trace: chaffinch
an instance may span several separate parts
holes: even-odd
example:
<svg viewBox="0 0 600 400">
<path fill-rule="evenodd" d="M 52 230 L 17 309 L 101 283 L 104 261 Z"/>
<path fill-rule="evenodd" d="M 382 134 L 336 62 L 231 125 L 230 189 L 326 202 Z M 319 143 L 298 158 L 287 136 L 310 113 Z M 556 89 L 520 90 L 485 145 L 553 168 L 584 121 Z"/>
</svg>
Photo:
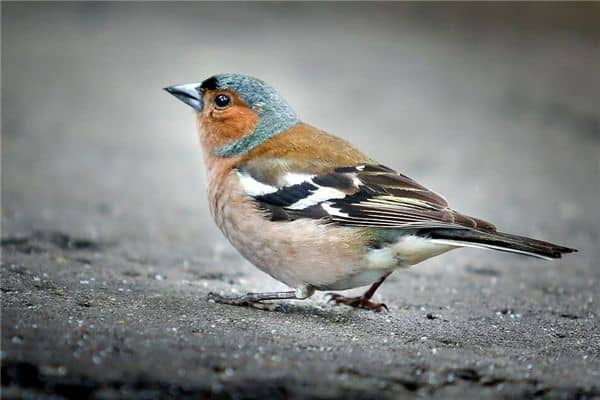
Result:
<svg viewBox="0 0 600 400">
<path fill-rule="evenodd" d="M 333 302 L 379 311 L 386 305 L 371 302 L 374 292 L 394 269 L 410 266 L 458 247 L 487 248 L 548 259 L 559 258 L 577 250 L 534 239 L 498 232 L 492 223 L 462 214 L 450 208 L 444 198 L 406 176 L 378 163 L 355 148 L 348 142 L 301 121 L 287 102 L 271 87 L 259 79 L 239 74 L 220 74 L 198 83 L 171 86 L 164 89 L 195 110 L 208 176 L 208 193 L 211 213 L 218 227 L 238 251 L 257 267 L 295 290 L 282 292 L 250 293 L 237 297 L 226 297 L 211 293 L 208 299 L 229 304 L 265 307 L 264 300 L 309 298 L 316 290 L 342 290 L 373 284 L 365 294 L 354 298 L 332 295 Z"/>
</svg>

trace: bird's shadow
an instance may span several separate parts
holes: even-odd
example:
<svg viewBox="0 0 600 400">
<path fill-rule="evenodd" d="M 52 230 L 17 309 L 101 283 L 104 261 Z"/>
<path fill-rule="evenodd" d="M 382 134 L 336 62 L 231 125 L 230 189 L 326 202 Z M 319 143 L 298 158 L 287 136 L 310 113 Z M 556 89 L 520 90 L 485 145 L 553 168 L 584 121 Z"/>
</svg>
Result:
<svg viewBox="0 0 600 400">
<path fill-rule="evenodd" d="M 304 317 L 318 317 L 333 323 L 350 323 L 360 319 L 361 316 L 374 315 L 384 315 L 388 312 L 380 312 L 376 313 L 372 311 L 352 308 L 347 306 L 330 304 L 326 303 L 321 306 L 315 303 L 295 304 L 291 302 L 262 302 L 258 307 L 255 305 L 233 305 L 217 303 L 212 303 L 211 306 L 233 307 L 245 309 L 251 312 L 263 313 L 279 315 L 286 315 Z"/>
</svg>

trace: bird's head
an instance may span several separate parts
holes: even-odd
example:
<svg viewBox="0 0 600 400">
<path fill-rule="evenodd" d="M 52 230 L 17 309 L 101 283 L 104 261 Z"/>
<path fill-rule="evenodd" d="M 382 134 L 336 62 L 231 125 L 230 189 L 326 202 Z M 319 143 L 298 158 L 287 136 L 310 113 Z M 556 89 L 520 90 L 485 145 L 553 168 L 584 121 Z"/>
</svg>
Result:
<svg viewBox="0 0 600 400">
<path fill-rule="evenodd" d="M 196 110 L 202 141 L 206 150 L 219 157 L 232 157 L 241 156 L 276 135 L 292 127 L 300 122 L 295 113 L 283 98 L 271 87 L 259 79 L 239 74 L 219 74 L 211 77 L 200 83 L 175 85 L 165 88 L 165 90 Z"/>
</svg>

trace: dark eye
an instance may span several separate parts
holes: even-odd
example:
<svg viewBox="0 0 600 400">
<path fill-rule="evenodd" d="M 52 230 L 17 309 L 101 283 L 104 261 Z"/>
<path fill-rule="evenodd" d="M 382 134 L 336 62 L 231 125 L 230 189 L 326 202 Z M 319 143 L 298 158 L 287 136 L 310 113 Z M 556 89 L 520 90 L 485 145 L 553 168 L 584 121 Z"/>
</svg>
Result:
<svg viewBox="0 0 600 400">
<path fill-rule="evenodd" d="M 215 97 L 215 104 L 219 107 L 225 107 L 229 105 L 231 101 L 229 96 L 228 96 L 224 94 L 220 94 Z"/>
</svg>

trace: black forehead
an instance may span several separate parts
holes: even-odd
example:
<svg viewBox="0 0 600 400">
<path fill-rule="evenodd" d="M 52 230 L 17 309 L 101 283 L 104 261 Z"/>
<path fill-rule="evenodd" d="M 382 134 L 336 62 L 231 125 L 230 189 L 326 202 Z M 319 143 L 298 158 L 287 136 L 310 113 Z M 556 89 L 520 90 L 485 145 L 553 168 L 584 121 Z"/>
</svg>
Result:
<svg viewBox="0 0 600 400">
<path fill-rule="evenodd" d="M 201 83 L 200 89 L 207 90 L 213 90 L 217 89 L 219 85 L 218 82 L 217 78 L 213 76 L 214 77 L 209 78 L 205 80 Z"/>
</svg>

